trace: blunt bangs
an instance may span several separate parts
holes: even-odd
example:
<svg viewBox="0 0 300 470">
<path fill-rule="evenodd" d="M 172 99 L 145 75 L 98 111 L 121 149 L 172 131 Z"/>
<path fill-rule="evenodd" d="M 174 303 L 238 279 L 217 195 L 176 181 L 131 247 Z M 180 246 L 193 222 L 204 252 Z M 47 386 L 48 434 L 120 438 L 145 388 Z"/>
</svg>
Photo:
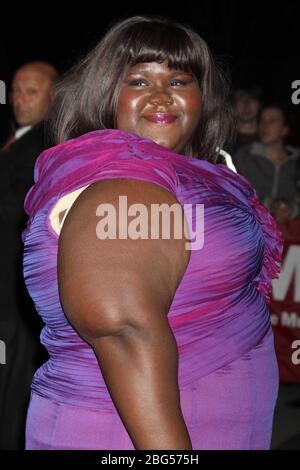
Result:
<svg viewBox="0 0 300 470">
<path fill-rule="evenodd" d="M 133 24 L 130 29 L 124 32 L 123 40 L 117 55 L 123 58 L 123 64 L 129 67 L 133 66 L 139 63 L 154 62 L 161 63 L 167 60 L 169 68 L 174 69 L 181 70 L 192 73 L 199 78 L 202 74 L 198 63 L 202 63 L 200 55 L 188 34 L 185 30 L 166 23 L 165 27 L 162 29 L 162 23 L 155 23 L 145 22 L 143 23 Z"/>
</svg>

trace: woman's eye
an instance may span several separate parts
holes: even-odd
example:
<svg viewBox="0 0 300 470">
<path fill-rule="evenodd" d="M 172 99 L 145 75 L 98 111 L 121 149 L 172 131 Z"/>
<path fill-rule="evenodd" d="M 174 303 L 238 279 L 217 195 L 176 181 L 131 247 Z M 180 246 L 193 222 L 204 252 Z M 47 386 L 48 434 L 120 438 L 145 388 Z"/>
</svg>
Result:
<svg viewBox="0 0 300 470">
<path fill-rule="evenodd" d="M 147 86 L 147 82 L 145 80 L 139 79 L 135 79 L 137 80 L 133 80 L 129 82 L 129 86 L 135 86 L 140 87 Z"/>
<path fill-rule="evenodd" d="M 171 85 L 174 86 L 183 86 L 187 85 L 188 82 L 186 80 L 174 79 L 173 81 L 172 79 Z"/>
</svg>

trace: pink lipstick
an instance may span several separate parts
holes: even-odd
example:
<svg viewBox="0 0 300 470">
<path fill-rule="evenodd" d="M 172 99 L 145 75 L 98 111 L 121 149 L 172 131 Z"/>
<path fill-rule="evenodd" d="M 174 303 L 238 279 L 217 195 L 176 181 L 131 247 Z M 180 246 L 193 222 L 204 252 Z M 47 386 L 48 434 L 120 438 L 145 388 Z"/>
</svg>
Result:
<svg viewBox="0 0 300 470">
<path fill-rule="evenodd" d="M 169 124 L 173 122 L 177 119 L 177 116 L 172 114 L 166 113 L 154 113 L 152 114 L 144 115 L 143 117 L 148 120 L 159 124 Z"/>
</svg>

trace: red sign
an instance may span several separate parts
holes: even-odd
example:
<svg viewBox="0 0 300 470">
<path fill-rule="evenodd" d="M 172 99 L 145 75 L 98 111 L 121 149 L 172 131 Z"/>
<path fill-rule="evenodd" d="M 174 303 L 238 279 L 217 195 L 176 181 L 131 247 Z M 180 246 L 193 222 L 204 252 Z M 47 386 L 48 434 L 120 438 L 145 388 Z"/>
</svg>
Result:
<svg viewBox="0 0 300 470">
<path fill-rule="evenodd" d="M 284 240 L 284 248 L 280 274 L 279 279 L 273 280 L 271 301 L 269 305 L 275 340 L 275 345 L 276 353 L 279 365 L 280 377 L 280 382 L 291 383 L 300 383 L 300 216 L 298 218 L 279 225 L 279 228 L 282 233 Z"/>
</svg>

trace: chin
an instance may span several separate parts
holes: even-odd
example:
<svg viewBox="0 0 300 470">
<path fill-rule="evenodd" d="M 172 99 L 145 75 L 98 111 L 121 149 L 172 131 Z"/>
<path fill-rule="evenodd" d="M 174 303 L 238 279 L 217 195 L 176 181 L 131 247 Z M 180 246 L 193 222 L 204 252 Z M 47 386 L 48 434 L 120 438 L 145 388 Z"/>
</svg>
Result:
<svg viewBox="0 0 300 470">
<path fill-rule="evenodd" d="M 17 119 L 18 125 L 21 127 L 29 126 L 32 125 L 32 122 L 24 119 L 23 120 L 21 119 Z"/>
<path fill-rule="evenodd" d="M 148 137 L 152 140 L 157 144 L 162 146 L 170 150 L 173 150 L 174 148 L 174 144 L 173 144 L 167 140 L 166 140 L 162 138 L 156 138 Z"/>
</svg>

